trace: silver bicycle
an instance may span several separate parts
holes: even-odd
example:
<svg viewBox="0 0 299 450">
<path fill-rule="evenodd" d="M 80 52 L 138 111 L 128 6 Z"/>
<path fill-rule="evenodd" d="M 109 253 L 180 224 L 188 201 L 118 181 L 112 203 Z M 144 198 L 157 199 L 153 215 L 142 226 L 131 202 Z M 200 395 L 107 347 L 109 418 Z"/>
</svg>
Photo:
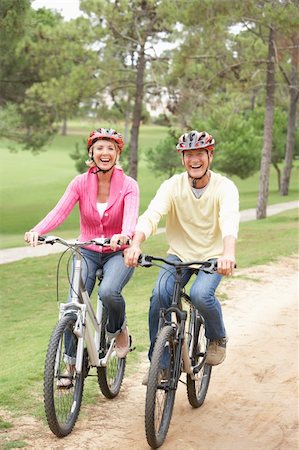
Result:
<svg viewBox="0 0 299 450">
<path fill-rule="evenodd" d="M 82 398 L 85 379 L 88 375 L 91 367 L 96 367 L 99 387 L 104 396 L 110 399 L 116 397 L 119 393 L 125 372 L 126 358 L 118 358 L 114 347 L 115 339 L 109 339 L 106 332 L 107 312 L 99 298 L 95 314 L 89 295 L 85 289 L 81 274 L 83 258 L 80 252 L 81 247 L 90 245 L 109 246 L 110 240 L 106 238 L 97 238 L 83 242 L 70 242 L 56 236 L 45 236 L 38 239 L 46 244 L 60 243 L 68 248 L 74 256 L 73 278 L 70 283 L 71 289 L 71 301 L 67 303 L 61 303 L 59 310 L 59 320 L 55 327 L 49 342 L 45 363 L 44 374 L 44 404 L 47 421 L 50 429 L 57 437 L 63 437 L 71 433 L 79 414 Z M 102 275 L 102 270 L 97 270 L 97 276 L 101 283 Z M 131 347 L 131 336 L 130 338 L 130 351 Z"/>
</svg>

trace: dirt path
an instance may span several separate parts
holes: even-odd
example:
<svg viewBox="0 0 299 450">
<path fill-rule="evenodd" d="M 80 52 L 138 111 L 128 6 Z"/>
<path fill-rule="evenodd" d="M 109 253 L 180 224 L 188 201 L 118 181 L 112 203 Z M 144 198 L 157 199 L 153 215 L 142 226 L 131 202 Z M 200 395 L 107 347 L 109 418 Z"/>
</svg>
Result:
<svg viewBox="0 0 299 450">
<path fill-rule="evenodd" d="M 298 450 L 297 381 L 298 355 L 297 337 L 298 257 L 283 258 L 280 263 L 236 271 L 242 278 L 236 277 L 228 281 L 224 289 L 231 299 L 224 304 L 224 314 L 229 337 L 228 354 L 224 363 L 214 369 L 208 394 L 204 405 L 196 410 L 189 407 L 184 385 L 180 385 L 177 395 L 170 429 L 165 443 L 162 448 L 166 450 Z M 30 417 L 23 417 L 13 429 L 5 432 L 5 441 L 18 440 L 25 441 L 31 449 L 51 449 L 72 450 L 76 448 L 110 450 L 148 450 L 144 432 L 144 409 L 145 389 L 140 383 L 146 364 L 146 360 L 137 375 L 126 378 L 121 394 L 114 401 L 102 400 L 96 407 L 83 407 L 78 421 L 72 434 L 62 440 L 53 436 L 47 427 Z"/>
</svg>

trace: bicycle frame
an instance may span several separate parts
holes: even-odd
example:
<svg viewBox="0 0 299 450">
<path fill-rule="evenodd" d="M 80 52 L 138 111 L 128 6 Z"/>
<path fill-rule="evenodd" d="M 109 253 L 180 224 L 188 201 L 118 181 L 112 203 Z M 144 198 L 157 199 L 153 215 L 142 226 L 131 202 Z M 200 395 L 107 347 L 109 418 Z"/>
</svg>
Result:
<svg viewBox="0 0 299 450">
<path fill-rule="evenodd" d="M 180 273 L 178 273 L 181 269 L 177 267 L 176 278 L 172 300 L 172 305 L 168 308 L 160 308 L 160 320 L 159 329 L 165 324 L 169 324 L 169 322 L 165 318 L 169 313 L 171 316 L 171 320 L 170 324 L 176 329 L 176 336 L 178 343 L 179 354 L 176 358 L 176 362 L 173 379 L 173 383 L 176 379 L 176 385 L 170 387 L 176 389 L 179 378 L 179 373 L 182 372 L 187 373 L 196 381 L 198 372 L 200 371 L 205 362 L 205 357 L 198 365 L 194 366 L 191 365 L 191 359 L 194 343 L 194 335 L 186 330 L 186 323 L 189 317 L 190 322 L 189 327 L 190 331 L 192 329 L 194 322 L 194 314 L 199 314 L 195 309 L 191 302 L 190 297 L 182 289 L 180 285 Z M 180 305 L 182 306 L 182 298 L 189 307 L 189 316 L 187 311 L 182 309 Z M 188 347 L 188 335 L 191 336 L 191 341 Z"/>
<path fill-rule="evenodd" d="M 74 330 L 74 334 L 78 337 L 78 341 L 76 357 L 76 373 L 81 374 L 83 367 L 84 340 L 86 343 L 90 365 L 94 367 L 106 367 L 114 348 L 115 338 L 111 339 L 110 345 L 105 357 L 99 359 L 100 342 L 101 330 L 102 322 L 101 324 L 103 305 L 99 298 L 98 298 L 96 315 L 95 313 L 88 294 L 84 286 L 81 274 L 83 257 L 78 250 L 82 245 L 86 245 L 86 242 L 78 242 L 74 244 L 70 244 L 60 238 L 52 237 L 47 237 L 48 241 L 52 239 L 55 242 L 59 242 L 71 249 L 74 256 L 73 275 L 71 290 L 71 301 L 67 303 L 60 303 L 59 312 L 59 319 L 68 314 L 76 314 L 77 317 Z"/>
<path fill-rule="evenodd" d="M 176 268 L 174 288 L 170 307 L 160 309 L 159 331 L 166 323 L 174 327 L 176 331 L 176 337 L 178 344 L 179 355 L 177 355 L 174 373 L 171 384 L 175 382 L 175 386 L 171 385 L 170 388 L 176 389 L 179 378 L 180 371 L 187 373 L 194 380 L 198 380 L 198 374 L 205 363 L 206 355 L 201 355 L 203 360 L 197 365 L 193 367 L 190 363 L 194 345 L 194 337 L 192 333 L 188 333 L 191 337 L 190 345 L 188 345 L 186 326 L 186 322 L 188 319 L 188 312 L 182 308 L 182 299 L 189 306 L 189 330 L 192 330 L 196 314 L 200 316 L 200 320 L 204 323 L 204 319 L 199 313 L 193 305 L 189 296 L 181 286 L 181 280 L 182 270 L 184 263 L 182 265 L 171 263 L 163 258 L 159 258 L 143 255 L 141 265 L 150 267 L 152 259 L 164 262 Z M 193 268 L 195 273 L 202 269 L 211 274 L 215 269 L 214 263 L 203 261 L 199 261 L 191 263 L 186 263 L 185 266 L 197 264 L 203 265 L 198 269 Z M 170 322 L 166 319 L 169 314 L 171 318 Z"/>
</svg>

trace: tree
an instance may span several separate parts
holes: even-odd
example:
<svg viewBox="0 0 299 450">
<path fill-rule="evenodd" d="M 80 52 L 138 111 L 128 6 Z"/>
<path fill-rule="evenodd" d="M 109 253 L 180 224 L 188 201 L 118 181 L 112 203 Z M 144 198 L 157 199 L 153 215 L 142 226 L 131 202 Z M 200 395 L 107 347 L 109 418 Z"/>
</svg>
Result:
<svg viewBox="0 0 299 450">
<path fill-rule="evenodd" d="M 183 27 L 178 48 L 174 53 L 170 76 L 170 93 L 172 98 L 169 104 L 171 112 L 177 114 L 182 126 L 190 129 L 196 123 L 212 123 L 209 119 L 214 116 L 213 109 L 221 110 L 233 117 L 235 113 L 242 114 L 248 110 L 248 105 L 252 111 L 264 101 L 265 109 L 264 136 L 263 140 L 260 173 L 260 182 L 257 214 L 258 218 L 265 217 L 268 198 L 269 172 L 271 161 L 273 138 L 273 121 L 275 102 L 275 69 L 277 62 L 278 37 L 287 36 L 295 30 L 298 25 L 298 10 L 294 1 L 288 0 L 275 1 L 271 0 L 249 0 L 245 3 L 210 1 L 203 1 L 200 8 L 196 8 L 196 2 L 186 1 L 181 20 Z M 227 148 L 215 163 L 227 170 L 238 170 L 242 176 L 246 174 L 246 164 L 244 159 L 244 171 L 236 165 L 237 150 L 234 141 L 231 149 Z M 239 149 L 249 142 L 250 130 L 239 130 Z M 231 25 L 238 25 L 239 31 L 235 36 L 230 33 Z M 220 126 L 225 128 L 227 122 L 226 117 L 220 118 Z M 232 105 L 232 110 L 226 112 L 222 102 Z M 214 40 L 205 39 L 212 28 Z M 226 129 L 230 135 L 235 126 Z M 218 129 L 218 137 L 226 137 Z M 225 148 L 225 139 L 221 143 L 221 149 Z M 279 86 L 278 93 L 282 92 L 283 87 Z"/>
<path fill-rule="evenodd" d="M 294 32 L 291 37 L 291 73 L 289 78 L 280 65 L 289 88 L 289 104 L 288 127 L 287 140 L 285 156 L 285 161 L 282 180 L 280 188 L 280 192 L 282 196 L 288 195 L 289 184 L 292 166 L 292 164 L 295 146 L 296 120 L 297 108 L 297 104 L 299 96 L 298 76 L 299 46 L 299 32 Z"/>
<path fill-rule="evenodd" d="M 257 208 L 256 214 L 258 219 L 266 218 L 267 213 L 267 207 L 269 188 L 269 177 L 271 160 L 272 144 L 272 132 L 273 126 L 274 104 L 275 82 L 275 51 L 274 44 L 275 32 L 272 26 L 270 24 L 268 43 L 267 81 L 266 82 L 266 103 L 264 127 L 264 141 L 262 153 L 260 172 L 259 190 Z"/>
<path fill-rule="evenodd" d="M 86 19 L 81 18 L 65 23 L 61 16 L 46 9 L 33 10 L 26 8 L 26 26 L 16 44 L 9 46 L 6 54 L 1 54 L 1 61 L 4 61 L 4 68 L 6 72 L 2 74 L 1 83 L 6 82 L 6 88 L 0 100 L 2 108 L 1 116 L 7 121 L 0 128 L 1 135 L 19 143 L 23 148 L 35 151 L 39 151 L 58 130 L 58 123 L 76 114 L 79 104 L 92 96 L 95 80 L 92 76 L 92 71 L 95 66 L 95 52 L 91 49 L 87 48 L 85 39 L 88 35 L 89 29 Z M 5 29 L 9 32 L 13 24 L 9 16 L 18 17 L 18 2 L 12 2 L 10 11 L 4 18 Z M 13 111 L 15 118 L 15 126 L 13 130 L 9 125 Z"/>
<path fill-rule="evenodd" d="M 129 146 L 130 150 L 130 175 L 137 180 L 138 170 L 138 142 L 145 92 L 148 88 L 154 84 L 150 76 L 150 68 L 153 69 L 152 58 L 149 51 L 150 46 L 159 40 L 165 39 L 172 31 L 171 21 L 173 10 L 170 0 L 125 0 L 121 1 L 81 0 L 81 9 L 90 17 L 91 25 L 95 30 L 104 28 L 106 37 L 103 47 L 99 53 L 106 56 L 105 65 L 112 63 L 112 70 L 109 71 L 109 83 L 107 83 L 107 91 L 115 101 L 118 92 L 126 97 L 128 102 L 125 117 L 130 116 L 131 125 Z M 119 57 L 119 64 L 115 63 L 115 55 Z"/>
<path fill-rule="evenodd" d="M 168 136 L 153 149 L 153 148 L 148 151 L 146 159 L 149 167 L 158 175 L 165 174 L 170 177 L 175 173 L 181 170 L 182 168 L 181 160 L 176 149 L 175 151 L 178 140 L 179 132 L 173 129 L 169 129 Z"/>
<path fill-rule="evenodd" d="M 22 76 L 24 69 L 25 62 L 22 53 L 18 50 L 24 38 L 29 23 L 30 11 L 30 0 L 3 0 L 0 4 L 0 106 L 3 107 L 9 102 L 13 103 L 19 99 L 23 99 L 25 89 L 33 82 L 26 77 Z"/>
</svg>

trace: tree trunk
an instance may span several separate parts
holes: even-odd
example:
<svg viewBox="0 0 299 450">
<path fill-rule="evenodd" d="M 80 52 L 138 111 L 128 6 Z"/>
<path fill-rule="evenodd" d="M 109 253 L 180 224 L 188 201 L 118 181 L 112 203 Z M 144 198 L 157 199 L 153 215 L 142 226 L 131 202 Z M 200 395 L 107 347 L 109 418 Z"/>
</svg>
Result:
<svg viewBox="0 0 299 450">
<path fill-rule="evenodd" d="M 67 120 L 65 117 L 62 124 L 61 133 L 64 136 L 68 135 L 67 134 Z"/>
<path fill-rule="evenodd" d="M 130 113 L 127 111 L 125 111 L 125 115 L 124 132 L 124 141 L 126 145 L 129 141 L 129 137 L 130 121 Z"/>
<path fill-rule="evenodd" d="M 274 29 L 270 27 L 268 49 L 267 77 L 266 86 L 266 105 L 264 125 L 264 141 L 261 162 L 258 201 L 256 215 L 257 219 L 265 218 L 267 214 L 267 207 L 269 188 L 269 176 L 271 163 L 272 141 L 273 118 L 274 112 L 275 73 L 275 59 L 274 36 Z"/>
<path fill-rule="evenodd" d="M 290 86 L 289 85 L 290 102 L 288 120 L 287 140 L 285 157 L 284 166 L 281 184 L 280 193 L 283 196 L 287 196 L 289 189 L 289 184 L 291 175 L 292 163 L 295 145 L 296 121 L 297 104 L 299 95 L 298 92 L 298 71 L 299 49 L 299 33 L 294 40 L 294 47 L 292 52 Z"/>
<path fill-rule="evenodd" d="M 280 191 L 281 183 L 281 171 L 277 163 L 275 162 L 273 162 L 273 165 L 276 171 L 277 175 L 278 188 L 278 192 Z"/>
<path fill-rule="evenodd" d="M 137 66 L 136 85 L 136 89 L 135 100 L 134 104 L 132 126 L 131 130 L 130 151 L 130 167 L 129 172 L 130 176 L 137 180 L 138 164 L 138 144 L 139 130 L 141 121 L 144 86 L 145 59 L 144 47 L 146 46 L 144 41 L 140 46 Z"/>
</svg>

